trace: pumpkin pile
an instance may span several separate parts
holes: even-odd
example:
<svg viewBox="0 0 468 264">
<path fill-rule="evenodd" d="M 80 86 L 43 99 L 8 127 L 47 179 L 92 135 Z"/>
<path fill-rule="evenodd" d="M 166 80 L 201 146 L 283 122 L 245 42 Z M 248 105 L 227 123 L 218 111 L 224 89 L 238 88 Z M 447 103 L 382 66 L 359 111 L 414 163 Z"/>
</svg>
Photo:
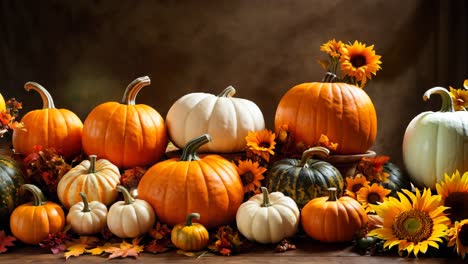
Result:
<svg viewBox="0 0 468 264">
<path fill-rule="evenodd" d="M 425 101 L 434 93 L 442 95 L 442 110 L 436 113 L 426 112 L 415 117 L 407 127 L 402 145 L 404 161 L 409 177 L 385 156 L 367 156 L 377 136 L 377 119 L 375 107 L 362 87 L 380 67 L 380 59 L 371 48 L 360 43 L 348 45 L 333 40 L 320 47 L 332 58 L 332 65 L 322 81 L 303 83 L 290 88 L 279 100 L 274 119 L 274 133 L 266 128 L 263 114 L 255 103 L 246 99 L 233 97 L 236 91 L 231 85 L 217 96 L 200 92 L 186 94 L 173 103 L 164 119 L 155 108 L 134 102 L 141 88 L 152 84 L 148 76 L 137 78 L 127 86 L 121 102 L 104 102 L 91 109 L 83 123 L 70 109 L 56 109 L 52 97 L 44 87 L 34 82 L 25 83 L 25 89 L 38 91 L 43 101 L 43 108 L 26 113 L 20 120 L 26 129 L 14 129 L 12 140 L 15 156 L 22 164 L 6 156 L 0 156 L 0 225 L 23 243 L 36 245 L 63 231 L 66 224 L 76 236 L 96 236 L 132 239 L 135 247 L 142 237 L 152 237 L 153 245 L 146 247 L 155 252 L 162 252 L 161 248 L 175 247 L 185 252 L 210 249 L 222 254 L 229 254 L 240 248 L 241 240 L 270 245 L 293 248 L 288 240 L 300 232 L 314 240 L 329 243 L 342 243 L 365 237 L 368 230 L 388 227 L 385 202 L 395 204 L 399 198 L 406 206 L 421 198 L 417 190 L 415 198 L 409 190 L 417 186 L 441 190 L 440 182 L 455 170 L 468 171 L 467 151 L 468 121 L 466 111 L 455 111 L 451 93 L 442 88 L 429 89 L 424 95 Z M 360 48 L 366 49 L 368 68 L 353 71 L 349 53 Z M 409 228 L 418 215 L 413 213 L 407 218 L 393 217 Z M 31 184 L 31 173 L 46 179 L 44 187 Z M 56 201 L 40 189 L 55 187 L 48 183 L 56 183 Z M 352 160 L 351 170 L 344 170 L 336 160 Z M 61 167 L 50 165 L 59 158 L 73 165 Z M 175 156 L 166 154 L 170 142 L 178 149 Z M 6 111 L 7 105 L 0 93 L 0 111 Z M 42 155 L 43 148 L 53 149 L 52 156 Z M 130 170 L 140 171 L 142 175 L 126 174 Z M 337 69 L 340 64 L 342 77 L 330 69 Z M 40 169 L 32 161 L 43 160 Z M 441 214 L 444 208 L 435 210 Z"/>
</svg>

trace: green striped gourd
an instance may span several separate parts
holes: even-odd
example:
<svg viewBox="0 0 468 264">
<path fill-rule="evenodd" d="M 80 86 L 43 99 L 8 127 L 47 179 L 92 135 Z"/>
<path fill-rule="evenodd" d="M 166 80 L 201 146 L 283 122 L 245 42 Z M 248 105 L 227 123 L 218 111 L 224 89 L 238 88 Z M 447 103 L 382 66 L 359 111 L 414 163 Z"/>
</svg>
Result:
<svg viewBox="0 0 468 264">
<path fill-rule="evenodd" d="M 16 206 L 20 204 L 19 188 L 24 182 L 24 178 L 21 170 L 18 166 L 14 160 L 4 155 L 0 155 L 0 230 L 8 229 L 9 225 L 9 217 L 11 213 Z"/>
<path fill-rule="evenodd" d="M 322 157 L 327 157 L 329 153 L 328 149 L 321 147 L 314 147 L 304 151 L 301 160 L 295 159 L 283 159 L 275 162 L 269 170 L 268 177 L 268 187 L 271 192 L 277 191 L 281 192 L 285 195 L 291 197 L 297 204 L 300 209 L 309 201 L 314 198 L 328 194 L 328 188 L 333 187 L 337 188 L 338 195 L 341 196 L 344 189 L 344 180 L 339 170 L 329 163 L 322 160 L 312 159 L 313 155 L 318 155 Z"/>
</svg>

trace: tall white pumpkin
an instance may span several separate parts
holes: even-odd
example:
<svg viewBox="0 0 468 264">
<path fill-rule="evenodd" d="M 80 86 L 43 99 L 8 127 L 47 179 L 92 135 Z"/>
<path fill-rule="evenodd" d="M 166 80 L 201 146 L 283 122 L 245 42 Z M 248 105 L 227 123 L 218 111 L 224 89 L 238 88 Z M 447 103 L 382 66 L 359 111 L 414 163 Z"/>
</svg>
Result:
<svg viewBox="0 0 468 264">
<path fill-rule="evenodd" d="M 442 104 L 440 112 L 427 111 L 419 114 L 409 123 L 405 132 L 403 142 L 403 160 L 411 180 L 416 186 L 435 189 L 436 183 L 442 181 L 445 174 L 451 175 L 456 170 L 463 172 L 468 170 L 468 112 L 464 111 L 454 111 L 453 102 L 449 92 L 445 88 L 439 87 L 435 87 L 428 90 L 424 93 L 423 99 L 428 100 L 432 94 L 439 94 L 442 98 Z"/>
<path fill-rule="evenodd" d="M 170 139 L 177 147 L 181 148 L 190 140 L 203 134 L 210 134 L 213 140 L 200 148 L 198 152 L 214 152 L 225 153 L 238 152 L 244 150 L 246 144 L 245 139 L 249 131 L 256 131 L 265 129 L 265 122 L 262 112 L 256 104 L 246 99 L 232 97 L 236 91 L 233 86 L 228 86 L 222 93 L 217 96 L 206 93 L 191 93 L 183 96 L 174 103 L 169 110 L 166 117 L 166 122 L 168 129 Z"/>
</svg>

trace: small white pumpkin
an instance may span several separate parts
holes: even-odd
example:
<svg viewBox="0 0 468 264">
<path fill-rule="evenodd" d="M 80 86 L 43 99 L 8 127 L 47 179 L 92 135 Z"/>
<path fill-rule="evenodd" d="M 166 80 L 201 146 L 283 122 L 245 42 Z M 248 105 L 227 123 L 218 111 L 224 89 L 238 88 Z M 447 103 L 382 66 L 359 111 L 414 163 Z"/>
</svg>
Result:
<svg viewBox="0 0 468 264">
<path fill-rule="evenodd" d="M 70 209 L 67 215 L 66 219 L 72 230 L 79 235 L 90 235 L 98 233 L 103 230 L 106 225 L 107 221 L 107 216 L 108 212 L 107 208 L 103 203 L 96 201 L 88 202 L 86 195 L 82 192 L 80 192 L 80 196 L 82 197 L 82 201 L 74 204 Z"/>
<path fill-rule="evenodd" d="M 285 238 L 293 236 L 297 231 L 300 220 L 300 213 L 297 205 L 293 199 L 280 192 L 273 192 L 269 194 L 265 187 L 261 187 L 262 193 L 253 196 L 247 201 L 242 204 L 237 211 L 236 220 L 237 226 L 240 233 L 250 240 L 265 244 L 270 243 L 277 243 Z"/>
<path fill-rule="evenodd" d="M 118 191 L 114 188 L 120 183 L 120 172 L 117 166 L 116 166 L 106 159 L 95 160 L 97 159 L 96 155 L 90 155 L 88 160 L 84 160 L 79 164 L 68 171 L 60 180 L 57 186 L 57 195 L 62 204 L 67 208 L 69 208 L 73 205 L 81 200 L 79 193 L 82 192 L 86 194 L 88 201 L 98 201 L 108 206 L 117 200 Z"/>
<path fill-rule="evenodd" d="M 198 152 L 208 152 L 229 153 L 242 151 L 245 147 L 245 138 L 249 131 L 256 131 L 265 129 L 265 122 L 262 112 L 256 104 L 246 99 L 231 97 L 236 93 L 234 87 L 230 86 L 217 96 L 206 93 L 194 93 L 186 94 L 175 102 L 170 108 L 167 114 L 166 119 L 167 126 L 170 139 L 177 147 L 182 148 L 187 142 L 196 137 L 203 134 L 210 134 L 213 140 L 200 148 Z"/>
<path fill-rule="evenodd" d="M 142 235 L 150 231 L 155 222 L 155 214 L 151 205 L 144 200 L 138 199 L 134 199 L 128 191 L 124 187 L 119 185 L 115 188 L 122 193 L 124 197 L 124 201 L 118 201 L 111 206 L 108 213 L 107 224 L 110 231 L 115 235 L 121 238 L 134 238 Z"/>
<path fill-rule="evenodd" d="M 442 99 L 441 111 L 437 112 L 427 111 L 419 114 L 410 122 L 405 131 L 402 147 L 403 151 L 403 160 L 409 176 L 413 183 L 419 187 L 424 187 L 435 189 L 436 183 L 443 180 L 445 174 L 452 175 L 456 170 L 461 171 L 468 171 L 468 112 L 464 111 L 454 111 L 453 102 L 449 92 L 445 88 L 439 87 L 435 87 L 426 91 L 423 96 L 423 100 L 428 100 L 433 93 L 441 95 Z"/>
</svg>

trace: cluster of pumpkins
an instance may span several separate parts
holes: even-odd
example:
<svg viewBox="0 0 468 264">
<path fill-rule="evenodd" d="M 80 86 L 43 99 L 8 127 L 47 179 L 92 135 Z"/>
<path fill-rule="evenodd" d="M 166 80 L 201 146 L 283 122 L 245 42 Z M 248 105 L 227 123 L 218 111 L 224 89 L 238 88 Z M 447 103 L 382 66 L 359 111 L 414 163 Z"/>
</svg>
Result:
<svg viewBox="0 0 468 264">
<path fill-rule="evenodd" d="M 283 160 L 269 169 L 270 186 L 283 186 L 284 192 L 268 192 L 266 188 L 243 204 L 242 184 L 234 163 L 214 153 L 199 158 L 197 152 L 216 153 L 242 152 L 247 132 L 265 129 L 262 111 L 254 103 L 245 99 L 233 98 L 234 88 L 229 86 L 219 96 L 203 93 L 193 93 L 183 96 L 173 104 L 164 120 L 158 112 L 149 106 L 135 103 L 135 98 L 141 88 L 150 84 L 149 77 L 141 77 L 132 82 L 126 89 L 121 103 L 107 102 L 94 107 L 83 123 L 73 112 L 66 109 L 56 109 L 49 93 L 37 83 L 29 82 L 24 87 L 39 92 L 44 102 L 44 108 L 26 113 L 21 120 L 29 130 L 14 130 L 12 146 L 19 153 L 26 155 L 32 151 L 34 145 L 53 147 L 63 153 L 65 158 L 71 158 L 84 151 L 90 158 L 70 170 L 59 182 L 57 193 L 62 205 L 69 210 L 66 219 L 79 235 L 95 232 L 106 223 L 110 231 L 120 237 L 135 237 L 149 231 L 156 217 L 162 222 L 174 227 L 185 221 L 187 226 L 192 226 L 192 218 L 198 218 L 199 225 L 209 229 L 236 221 L 239 231 L 249 239 L 264 243 L 274 243 L 295 233 L 300 222 L 307 234 L 316 239 L 329 242 L 350 241 L 356 231 L 367 223 L 367 216 L 358 202 L 349 197 L 339 197 L 343 189 L 343 179 L 338 171 L 326 162 L 311 159 L 312 155 L 326 151 L 316 148 L 304 153 L 302 160 Z M 345 83 L 328 83 L 316 82 L 297 85 L 288 91 L 279 102 L 275 118 L 275 131 L 286 126 L 293 139 L 306 145 L 314 145 L 322 133 L 338 144 L 337 155 L 365 153 L 374 143 L 377 129 L 377 117 L 372 101 L 362 89 Z M 15 208 L 10 202 L 10 226 L 14 236 L 27 243 L 39 243 L 45 234 L 59 231 L 65 223 L 65 216 L 60 206 L 46 201 L 38 188 L 27 184 L 20 187 L 33 193 L 34 200 L 31 206 L 42 206 L 47 213 L 35 215 L 22 205 Z M 127 190 L 119 185 L 120 170 L 137 166 L 150 167 L 138 184 L 138 198 L 132 197 Z M 183 150 L 181 157 L 162 161 L 169 139 Z M 307 183 L 309 189 L 299 188 L 292 190 L 297 183 L 289 178 L 313 178 L 317 181 Z M 411 149 L 411 139 L 405 135 L 404 145 Z M 118 191 L 123 193 L 125 200 L 116 202 Z M 3 192 L 1 198 L 12 198 L 13 194 Z M 319 197 L 323 190 L 329 190 L 329 196 Z M 422 157 L 420 153 L 411 155 Z"/>
</svg>

